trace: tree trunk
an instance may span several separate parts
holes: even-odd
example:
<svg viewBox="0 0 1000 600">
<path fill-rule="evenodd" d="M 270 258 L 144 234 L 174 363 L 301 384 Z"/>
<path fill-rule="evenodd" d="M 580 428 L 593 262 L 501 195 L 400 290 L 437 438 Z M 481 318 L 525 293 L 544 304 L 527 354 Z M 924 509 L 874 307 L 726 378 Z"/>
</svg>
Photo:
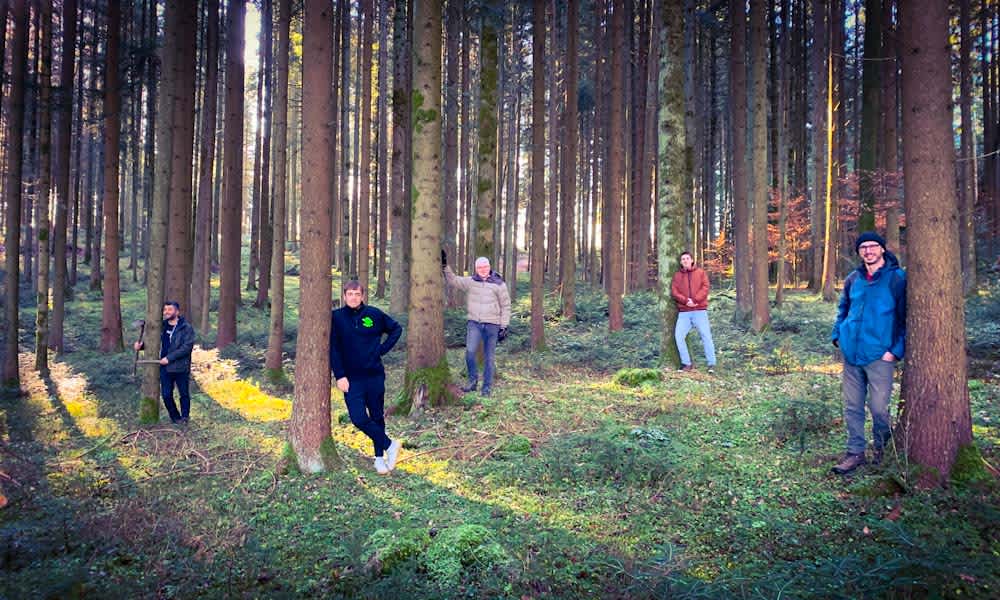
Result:
<svg viewBox="0 0 1000 600">
<path fill-rule="evenodd" d="M 389 142 L 388 131 L 389 116 L 388 111 L 389 102 L 388 75 L 389 69 L 388 50 L 390 45 L 386 42 L 380 42 L 378 60 L 378 99 L 377 138 L 378 142 L 377 159 L 377 195 L 378 217 L 372 221 L 378 224 L 378 241 L 376 271 L 377 276 L 376 289 L 376 296 L 383 299 L 386 294 L 387 255 L 388 246 L 387 239 L 389 230 L 388 207 L 389 188 L 388 153 Z M 390 35 L 389 22 L 390 0 L 379 0 L 378 10 L 379 18 L 379 40 L 388 40 Z"/>
<path fill-rule="evenodd" d="M 404 0 L 396 0 L 393 22 L 393 48 L 394 60 L 392 104 L 393 136 L 392 165 L 391 216 L 393 227 L 389 248 L 390 262 L 390 311 L 399 314 L 407 311 L 409 306 L 410 258 L 411 191 L 406 185 L 406 173 L 410 170 L 412 162 L 410 151 L 411 116 L 410 101 L 412 93 L 410 74 L 411 58 L 411 46 L 409 42 L 407 4 Z"/>
<path fill-rule="evenodd" d="M 261 152 L 260 206 L 258 227 L 259 231 L 257 254 L 258 254 L 258 270 L 257 291 L 254 307 L 266 309 L 270 287 L 272 248 L 274 236 L 272 219 L 273 203 L 271 188 L 272 149 L 273 109 L 273 13 L 272 0 L 263 1 L 262 22 L 264 53 L 264 93 L 266 98 L 262 123 L 263 128 Z"/>
<path fill-rule="evenodd" d="M 671 294 L 672 277 L 677 258 L 685 249 L 683 204 L 690 193 L 691 181 L 690 163 L 685 159 L 687 138 L 683 89 L 684 77 L 684 11 L 681 3 L 664 0 L 657 5 L 654 14 L 655 30 L 660 47 L 658 88 L 659 94 L 658 134 L 657 217 L 658 303 L 661 317 L 660 366 L 680 367 L 680 360 L 674 334 L 678 311 Z"/>
<path fill-rule="evenodd" d="M 193 206 L 192 174 L 194 157 L 195 101 L 196 45 L 184 39 L 178 49 L 177 81 L 173 100 L 175 104 L 172 124 L 174 140 L 172 144 L 174 164 L 171 169 L 169 226 L 165 289 L 166 299 L 179 302 L 183 311 L 189 310 L 193 262 L 192 210 Z M 185 32 L 197 31 L 198 16 L 197 3 L 189 2 L 183 4 L 181 28 Z"/>
<path fill-rule="evenodd" d="M 289 429 L 290 442 L 297 458 L 299 468 L 311 474 L 340 466 L 341 460 L 331 437 L 329 343 L 331 321 L 330 276 L 331 248 L 329 241 L 331 233 L 331 146 L 334 118 L 331 101 L 333 20 L 331 3 L 326 0 L 306 0 L 303 37 L 303 146 L 311 150 L 303 154 L 302 257 L 299 331 L 296 346 L 295 395 Z"/>
<path fill-rule="evenodd" d="M 420 410 L 426 404 L 433 406 L 446 401 L 450 394 L 445 386 L 450 378 L 445 353 L 443 323 L 443 289 L 439 258 L 442 227 L 440 152 L 442 129 L 440 115 L 441 75 L 441 3 L 435 0 L 416 0 L 411 6 L 414 11 L 413 94 L 414 131 L 412 149 L 413 190 L 412 263 L 411 298 L 408 321 L 410 330 L 407 336 L 407 369 L 404 395 L 411 401 L 412 410 Z"/>
<path fill-rule="evenodd" d="M 546 253 L 547 257 L 546 270 L 551 280 L 558 283 L 559 259 L 559 201 L 560 167 L 559 163 L 560 157 L 558 140 L 554 135 L 550 135 L 548 141 L 549 145 L 548 156 L 548 176 L 549 180 L 548 199 L 548 214 L 546 244 Z M 555 6 L 557 0 L 551 0 L 547 5 L 550 17 L 549 31 L 551 52 L 546 58 L 549 82 L 548 123 L 551 130 L 558 121 L 558 102 L 561 97 L 559 84 L 558 61 L 557 62 L 559 43 L 558 33 L 560 26 L 560 20 Z"/>
<path fill-rule="evenodd" d="M 976 264 L 975 231 L 973 217 L 976 204 L 975 138 L 972 121 L 972 85 L 970 57 L 972 50 L 972 42 L 970 28 L 970 0 L 960 0 L 960 25 L 961 29 L 960 72 L 961 151 L 959 201 L 959 230 L 963 291 L 966 296 L 976 288 L 977 279 Z"/>
<path fill-rule="evenodd" d="M 544 236 L 545 232 L 545 179 L 545 86 L 544 67 L 546 22 L 545 17 L 545 0 L 533 0 L 532 129 L 530 222 L 531 236 L 529 244 L 530 253 L 531 305 L 531 346 L 533 350 L 540 350 L 545 348 L 544 323 L 544 290 L 545 256 Z"/>
<path fill-rule="evenodd" d="M 340 248 L 341 255 L 340 262 L 343 284 L 348 281 L 352 274 L 352 240 L 351 199 L 350 182 L 351 160 L 349 111 L 350 101 L 350 65 L 351 33 L 350 0 L 341 0 L 339 9 L 340 19 L 341 57 L 340 62 L 340 80 L 339 123 L 340 127 L 339 140 L 340 164 L 336 165 L 339 169 L 339 181 L 337 185 L 340 192 L 341 237 Z"/>
<path fill-rule="evenodd" d="M 256 290 L 257 276 L 260 258 L 260 244 L 262 201 L 262 182 L 261 178 L 262 158 L 262 138 L 265 125 L 263 120 L 265 89 L 264 81 L 266 70 L 266 51 L 264 41 L 264 31 L 262 27 L 258 40 L 259 53 L 257 74 L 255 123 L 254 142 L 254 155 L 251 192 L 250 223 L 251 235 L 246 290 Z"/>
<path fill-rule="evenodd" d="M 105 265 L 103 283 L 102 321 L 99 351 L 108 353 L 121 352 L 124 348 L 122 333 L 119 256 L 121 244 L 119 228 L 119 165 L 121 118 L 121 92 L 118 73 L 121 21 L 121 5 L 113 1 L 108 8 L 107 47 L 105 58 L 104 112 L 104 178 L 103 203 L 105 246 L 104 253 Z"/>
<path fill-rule="evenodd" d="M 77 0 L 64 0 L 62 8 L 62 63 L 59 89 L 55 96 L 57 102 L 55 139 L 57 143 L 55 150 L 55 190 L 56 198 L 53 247 L 54 263 L 51 324 L 48 334 L 48 346 L 59 354 L 64 350 L 63 328 L 68 282 L 66 247 L 67 243 L 68 209 L 71 201 L 69 183 L 72 136 L 73 96 L 73 85 L 77 28 Z"/>
<path fill-rule="evenodd" d="M 858 232 L 875 231 L 875 178 L 878 161 L 877 152 L 879 137 L 878 128 L 881 84 L 880 80 L 881 62 L 881 21 L 882 15 L 881 0 L 865 0 L 864 43 L 864 55 L 862 81 L 862 100 L 860 144 L 858 171 L 860 210 L 858 221 Z"/>
<path fill-rule="evenodd" d="M 13 22 L 13 35 L 11 41 L 11 64 L 10 91 L 7 97 L 7 123 L 5 140 L 6 160 L 6 180 L 4 191 L 6 198 L 6 225 L 5 248 L 18 249 L 21 243 L 20 220 L 22 208 L 21 178 L 23 167 L 23 128 L 26 91 L 25 87 L 28 41 L 28 15 L 27 2 L 13 2 L 11 8 L 11 18 Z M 3 386 L 10 390 L 20 390 L 18 363 L 20 254 L 15 251 L 6 251 L 6 281 L 4 337 Z"/>
<path fill-rule="evenodd" d="M 810 47 L 810 66 L 812 81 L 811 89 L 813 98 L 811 117 L 812 126 L 811 135 L 811 148 L 814 166 L 810 216 L 811 234 L 811 245 L 809 262 L 811 269 L 809 288 L 817 293 L 821 291 L 825 259 L 823 254 L 825 233 L 825 209 L 827 166 L 825 162 L 827 157 L 826 141 L 827 137 L 827 76 L 828 34 L 827 6 L 824 0 L 811 0 L 813 41 Z"/>
<path fill-rule="evenodd" d="M 374 0 L 361 0 L 360 15 L 363 21 L 360 54 L 360 68 L 361 80 L 359 106 L 359 118 L 356 122 L 359 132 L 360 140 L 358 172 L 358 208 L 355 218 L 357 226 L 357 271 L 358 279 L 367 291 L 371 270 L 370 264 L 371 248 L 371 220 L 370 216 L 371 192 L 371 158 L 372 100 L 371 96 L 372 80 L 372 45 L 374 13 Z"/>
<path fill-rule="evenodd" d="M 195 240 L 193 272 L 188 313 L 197 331 L 208 332 L 209 320 L 213 207 L 213 179 L 217 117 L 218 91 L 219 32 L 219 0 L 206 0 L 207 27 L 205 40 L 206 56 L 206 77 L 202 105 L 201 139 L 197 199 L 197 218 L 195 222 Z"/>
<path fill-rule="evenodd" d="M 883 137 L 882 151 L 880 153 L 880 170 L 886 195 L 886 239 L 888 248 L 901 255 L 899 214 L 901 201 L 901 186 L 898 180 L 899 171 L 898 160 L 898 95 L 897 91 L 898 47 L 896 32 L 892 24 L 894 0 L 884 0 L 882 23 L 884 40 L 882 70 L 881 114 Z"/>
<path fill-rule="evenodd" d="M 752 114 L 753 140 L 752 159 L 753 219 L 751 233 L 752 267 L 752 330 L 759 333 L 770 323 L 768 291 L 768 238 L 767 234 L 769 189 L 768 176 L 767 91 L 767 12 L 764 0 L 751 0 L 751 34 L 753 101 Z"/>
<path fill-rule="evenodd" d="M 823 266 L 821 281 L 822 296 L 824 301 L 831 302 L 838 298 L 834 286 L 837 274 L 837 265 L 839 253 L 839 201 L 838 183 L 840 170 L 844 163 L 840 159 L 843 134 L 843 128 L 839 126 L 843 117 L 841 77 L 842 60 L 839 56 L 843 51 L 843 39 L 844 17 L 840 0 L 834 0 L 830 9 L 829 20 L 828 39 L 830 43 L 827 55 L 827 89 L 826 140 L 826 157 L 824 162 L 826 166 L 825 199 Z"/>
<path fill-rule="evenodd" d="M 751 282 L 752 256 L 750 242 L 750 205 L 748 173 L 747 132 L 747 109 L 746 22 L 745 3 L 741 0 L 731 0 L 729 5 L 731 33 L 732 38 L 730 52 L 730 79 L 733 171 L 732 176 L 733 232 L 735 247 L 734 263 L 736 294 L 736 321 L 742 321 L 749 317 L 752 310 Z"/>
<path fill-rule="evenodd" d="M 220 292 L 216 346 L 221 349 L 236 341 L 237 330 L 236 323 L 237 308 L 240 302 L 240 276 L 243 174 L 243 139 L 244 65 L 243 61 L 245 29 L 245 0 L 230 0 L 227 16 L 226 86 L 224 148 L 224 196 L 221 201 L 220 218 Z M 329 287 L 323 295 L 329 297 Z"/>
<path fill-rule="evenodd" d="M 39 99 L 38 131 L 39 161 L 38 182 L 36 198 L 37 238 L 38 248 L 36 329 L 35 334 L 35 368 L 43 378 L 48 375 L 48 340 L 50 237 L 49 208 L 51 185 L 52 115 L 51 110 L 52 0 L 43 0 L 37 5 L 40 10 L 40 20 L 39 39 L 40 55 L 38 75 Z M 6 22 L 6 6 L 3 11 L 3 22 Z M 61 293 L 57 287 L 57 294 Z"/>
<path fill-rule="evenodd" d="M 446 80 L 444 92 L 445 109 L 443 114 L 444 120 L 444 170 L 443 174 L 444 228 L 443 247 L 449 259 L 456 265 L 460 264 L 456 244 L 458 224 L 458 155 L 459 97 L 461 90 L 459 86 L 459 68 L 462 58 L 459 50 L 464 21 L 463 8 L 464 0 L 448 0 L 446 7 L 446 47 L 444 56 L 446 61 Z M 445 291 L 449 307 L 458 306 L 458 292 L 449 286 Z M 463 104 L 468 101 L 463 98 Z"/>
<path fill-rule="evenodd" d="M 924 467 L 920 482 L 926 485 L 946 484 L 959 451 L 972 445 L 972 435 L 965 347 L 965 324 L 963 304 L 940 292 L 954 285 L 954 265 L 940 258 L 954 251 L 959 242 L 959 211 L 953 183 L 955 162 L 951 116 L 951 78 L 947 2 L 917 1 L 900 3 L 900 27 L 903 61 L 902 80 L 904 171 L 908 222 L 909 258 L 907 294 L 907 361 L 904 377 L 905 402 L 901 420 L 910 459 Z"/>
<path fill-rule="evenodd" d="M 621 253 L 622 235 L 621 216 L 626 172 L 624 163 L 625 143 L 624 113 L 625 23 L 625 11 L 624 0 L 613 0 L 610 82 L 609 133 L 609 184 L 606 215 L 610 220 L 609 244 L 606 250 L 609 304 L 609 330 L 613 332 L 624 328 L 623 302 L 624 288 L 624 272 Z"/>
<path fill-rule="evenodd" d="M 572 322 L 575 318 L 575 281 L 576 269 L 575 226 L 577 159 L 578 92 L 578 59 L 577 54 L 578 20 L 578 4 L 576 0 L 569 0 L 567 16 L 567 42 L 565 54 L 565 62 L 566 76 L 563 89 L 564 93 L 562 128 L 563 141 L 561 162 L 561 199 L 560 218 L 561 232 L 560 247 L 562 294 L 562 316 Z"/>
<path fill-rule="evenodd" d="M 477 257 L 483 256 L 496 263 L 494 232 L 495 211 L 496 207 L 498 124 L 497 114 L 498 70 L 498 32 L 502 27 L 502 13 L 496 0 L 488 0 L 483 7 L 481 43 L 481 58 L 479 116 L 479 160 L 476 203 L 476 232 L 475 253 Z"/>
</svg>

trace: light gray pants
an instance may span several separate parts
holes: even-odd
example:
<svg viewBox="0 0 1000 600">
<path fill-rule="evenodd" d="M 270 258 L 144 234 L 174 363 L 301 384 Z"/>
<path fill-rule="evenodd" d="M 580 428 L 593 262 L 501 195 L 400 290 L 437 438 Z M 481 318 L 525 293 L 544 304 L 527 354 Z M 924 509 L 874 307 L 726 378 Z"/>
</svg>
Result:
<svg viewBox="0 0 1000 600">
<path fill-rule="evenodd" d="M 865 408 L 867 395 L 867 404 L 872 416 L 873 443 L 876 449 L 881 449 L 891 436 L 889 405 L 892 390 L 895 362 L 889 362 L 879 359 L 862 366 L 843 363 L 842 382 L 842 391 L 844 403 L 844 418 L 848 433 L 847 452 L 854 454 L 864 453 L 866 446 L 865 423 L 866 419 Z"/>
</svg>

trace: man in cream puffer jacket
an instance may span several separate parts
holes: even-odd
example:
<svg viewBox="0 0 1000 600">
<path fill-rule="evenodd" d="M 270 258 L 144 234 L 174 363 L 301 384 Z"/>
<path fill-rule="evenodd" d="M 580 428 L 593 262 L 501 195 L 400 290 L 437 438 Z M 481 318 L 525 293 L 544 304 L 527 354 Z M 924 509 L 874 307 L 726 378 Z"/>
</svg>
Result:
<svg viewBox="0 0 1000 600">
<path fill-rule="evenodd" d="M 484 364 L 484 375 L 481 393 L 484 397 L 491 393 L 494 371 L 494 359 L 497 342 L 506 336 L 506 330 L 510 322 L 511 306 L 510 297 L 505 283 L 501 276 L 492 270 L 489 259 L 482 257 L 477 258 L 475 264 L 475 274 L 469 277 L 456 275 L 446 263 L 446 256 L 442 253 L 444 272 L 447 284 L 457 289 L 465 291 L 467 295 L 467 317 L 466 360 L 469 379 L 468 385 L 462 389 L 466 392 L 476 391 L 478 384 L 478 376 L 476 360 L 476 350 L 483 344 Z"/>
</svg>

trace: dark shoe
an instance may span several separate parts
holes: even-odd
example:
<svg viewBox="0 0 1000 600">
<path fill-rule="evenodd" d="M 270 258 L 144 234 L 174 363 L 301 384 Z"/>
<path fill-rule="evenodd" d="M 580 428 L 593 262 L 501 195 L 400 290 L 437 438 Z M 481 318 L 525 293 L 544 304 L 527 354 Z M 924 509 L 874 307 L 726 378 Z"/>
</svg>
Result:
<svg viewBox="0 0 1000 600">
<path fill-rule="evenodd" d="M 175 425 L 183 424 L 182 423 L 183 421 L 181 417 L 171 417 L 171 423 Z"/>
<path fill-rule="evenodd" d="M 883 448 L 875 448 L 873 451 L 873 455 L 871 463 L 876 466 L 880 465 L 882 461 L 883 457 Z"/>
<path fill-rule="evenodd" d="M 461 388 L 461 391 L 465 393 L 477 391 L 476 390 L 478 386 L 478 382 L 472 381 L 465 386 Z"/>
<path fill-rule="evenodd" d="M 481 397 L 489 397 L 491 394 L 491 389 L 486 387 L 484 387 L 480 392 Z"/>
<path fill-rule="evenodd" d="M 689 364 L 687 365 L 683 365 L 677 370 L 685 372 L 693 371 L 694 369 L 693 364 Z"/>
<path fill-rule="evenodd" d="M 709 366 L 707 370 L 708 374 L 715 374 L 715 366 L 713 365 L 711 366 Z"/>
<path fill-rule="evenodd" d="M 841 461 L 831 469 L 833 473 L 840 475 L 844 475 L 849 473 L 861 466 L 867 463 L 864 453 L 854 454 L 850 453 L 846 453 Z"/>
</svg>

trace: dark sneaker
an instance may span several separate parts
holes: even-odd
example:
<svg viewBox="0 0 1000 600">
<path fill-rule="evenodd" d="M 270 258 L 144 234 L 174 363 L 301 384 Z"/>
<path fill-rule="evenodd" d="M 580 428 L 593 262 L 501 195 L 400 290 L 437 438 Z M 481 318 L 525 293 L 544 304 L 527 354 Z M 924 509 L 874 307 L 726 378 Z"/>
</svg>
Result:
<svg viewBox="0 0 1000 600">
<path fill-rule="evenodd" d="M 465 386 L 461 388 L 461 391 L 465 393 L 477 391 L 476 390 L 478 386 L 478 382 L 474 381 L 469 383 Z"/>
<path fill-rule="evenodd" d="M 715 374 L 715 366 L 713 365 L 711 366 L 709 366 L 707 370 L 708 374 Z"/>
<path fill-rule="evenodd" d="M 491 389 L 487 387 L 485 387 L 481 390 L 480 395 L 483 397 L 489 397 L 491 394 Z"/>
<path fill-rule="evenodd" d="M 875 448 L 873 451 L 873 455 L 871 463 L 876 466 L 880 465 L 882 461 L 883 457 L 883 448 Z"/>
<path fill-rule="evenodd" d="M 844 475 L 852 472 L 859 467 L 866 464 L 866 461 L 864 453 L 854 454 L 850 453 L 846 453 L 841 461 L 831 469 L 834 474 Z"/>
<path fill-rule="evenodd" d="M 694 369 L 693 364 L 689 364 L 687 365 L 683 365 L 677 370 L 680 371 L 687 372 L 695 370 Z"/>
</svg>

